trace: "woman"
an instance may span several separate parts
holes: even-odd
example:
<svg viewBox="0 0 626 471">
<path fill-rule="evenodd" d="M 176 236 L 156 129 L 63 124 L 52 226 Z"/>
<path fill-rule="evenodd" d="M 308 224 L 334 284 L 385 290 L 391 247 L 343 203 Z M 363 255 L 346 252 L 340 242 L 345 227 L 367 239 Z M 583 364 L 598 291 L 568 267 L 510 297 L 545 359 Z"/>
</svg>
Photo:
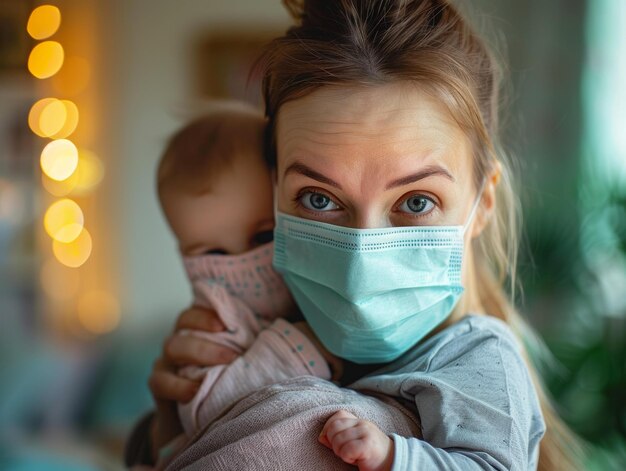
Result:
<svg viewBox="0 0 626 471">
<path fill-rule="evenodd" d="M 514 469 L 574 469 L 577 465 L 567 435 L 544 399 L 541 408 L 548 428 L 538 457 L 538 446 L 544 427 L 535 396 L 543 397 L 539 385 L 532 387 L 522 353 L 511 339 L 511 331 L 494 317 L 514 327 L 520 323 L 502 285 L 508 277 L 513 287 L 517 237 L 517 208 L 509 171 L 497 146 L 498 73 L 491 55 L 453 7 L 443 0 L 348 0 L 328 1 L 285 2 L 299 24 L 271 44 L 263 60 L 266 113 L 269 119 L 269 153 L 276 168 L 277 236 L 275 260 L 313 331 L 333 354 L 360 364 L 385 363 L 385 367 L 350 386 L 411 401 L 422 421 L 423 439 L 382 435 L 360 417 L 333 416 L 324 424 L 321 441 L 343 460 L 364 469 L 401 469 L 400 464 L 465 469 L 499 466 Z M 229 353 L 215 345 L 184 341 L 174 334 L 167 343 L 163 358 L 156 364 L 151 380 L 154 397 L 161 400 L 159 417 L 152 429 L 154 444 L 165 443 L 175 426 L 164 420 L 168 399 L 186 400 L 194 393 L 194 385 L 173 375 L 168 365 L 184 363 L 213 364 L 228 361 Z M 181 316 L 177 328 L 222 329 L 215 318 L 192 308 Z M 367 454 L 374 448 L 381 450 L 374 465 Z"/>
</svg>

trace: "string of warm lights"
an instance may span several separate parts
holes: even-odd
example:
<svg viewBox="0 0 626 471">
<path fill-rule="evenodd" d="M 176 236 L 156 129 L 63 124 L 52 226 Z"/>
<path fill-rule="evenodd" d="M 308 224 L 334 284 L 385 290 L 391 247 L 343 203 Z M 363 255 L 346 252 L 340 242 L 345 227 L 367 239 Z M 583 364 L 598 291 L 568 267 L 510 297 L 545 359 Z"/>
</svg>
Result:
<svg viewBox="0 0 626 471">
<path fill-rule="evenodd" d="M 80 276 L 76 270 L 83 266 L 91 257 L 93 249 L 93 238 L 86 226 L 90 223 L 78 201 L 84 201 L 100 182 L 103 176 L 103 165 L 94 153 L 82 148 L 77 141 L 75 132 L 79 126 L 80 118 L 79 107 L 71 100 L 58 97 L 45 97 L 34 103 L 29 113 L 28 122 L 30 129 L 38 136 L 48 141 L 43 148 L 40 158 L 43 187 L 49 195 L 51 202 L 44 213 L 43 224 L 46 234 L 50 237 L 52 258 L 44 263 L 41 276 L 44 289 L 50 298 L 56 300 L 71 301 L 76 311 L 77 319 L 84 329 L 93 333 L 106 333 L 117 326 L 119 314 L 110 296 L 98 291 L 84 291 L 79 288 Z M 40 5 L 32 11 L 27 24 L 27 33 L 38 42 L 31 51 L 28 61 L 28 70 L 36 79 L 50 81 L 54 87 L 45 87 L 46 91 L 54 90 L 63 95 L 74 95 L 84 89 L 89 81 L 89 65 L 83 58 L 67 56 L 62 43 L 51 39 L 58 32 L 61 25 L 61 10 L 55 5 Z"/>
</svg>

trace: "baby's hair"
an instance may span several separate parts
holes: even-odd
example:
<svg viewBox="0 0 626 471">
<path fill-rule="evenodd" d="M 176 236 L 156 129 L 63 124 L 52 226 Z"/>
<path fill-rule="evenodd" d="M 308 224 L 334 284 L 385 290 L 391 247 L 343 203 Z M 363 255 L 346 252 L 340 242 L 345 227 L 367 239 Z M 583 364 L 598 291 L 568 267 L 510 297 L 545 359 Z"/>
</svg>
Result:
<svg viewBox="0 0 626 471">
<path fill-rule="evenodd" d="M 169 140 L 161 157 L 157 173 L 157 187 L 160 198 L 166 192 L 174 191 L 200 195 L 209 192 L 219 172 L 232 164 L 234 155 L 249 152 L 259 154 L 263 152 L 263 139 L 265 120 L 261 111 L 245 103 L 234 101 L 213 101 L 202 114 L 179 129 Z"/>
</svg>

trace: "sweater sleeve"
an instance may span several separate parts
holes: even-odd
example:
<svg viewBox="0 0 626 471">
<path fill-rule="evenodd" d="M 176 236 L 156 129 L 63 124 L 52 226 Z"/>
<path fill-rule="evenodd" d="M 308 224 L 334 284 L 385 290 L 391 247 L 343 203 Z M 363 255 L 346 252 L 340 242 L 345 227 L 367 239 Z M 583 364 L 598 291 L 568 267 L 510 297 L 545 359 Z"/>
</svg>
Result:
<svg viewBox="0 0 626 471">
<path fill-rule="evenodd" d="M 372 379 L 370 386 L 378 386 L 379 391 L 399 396 L 415 405 L 421 423 L 423 439 L 393 435 L 395 458 L 393 471 L 420 469 L 475 470 L 487 469 L 534 470 L 537 466 L 539 443 L 545 428 L 538 399 L 528 371 L 516 341 L 507 327 L 492 319 L 484 320 L 471 320 L 442 335 L 434 337 L 406 358 L 399 368 Z"/>
<path fill-rule="evenodd" d="M 416 438 L 404 437 L 392 434 L 392 438 L 394 442 L 394 461 L 391 471 L 428 470 L 438 470 L 443 469 L 453 471 L 467 471 L 478 470 L 485 471 L 515 469 L 503 467 L 503 464 L 493 459 L 491 455 L 479 451 L 443 449 L 434 447 L 425 441 Z"/>
</svg>

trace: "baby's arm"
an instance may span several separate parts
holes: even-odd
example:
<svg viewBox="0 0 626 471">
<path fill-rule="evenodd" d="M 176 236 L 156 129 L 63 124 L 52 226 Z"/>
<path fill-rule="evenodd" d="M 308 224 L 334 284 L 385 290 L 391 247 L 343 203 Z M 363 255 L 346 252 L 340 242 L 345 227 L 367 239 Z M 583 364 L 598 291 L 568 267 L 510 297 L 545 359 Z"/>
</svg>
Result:
<svg viewBox="0 0 626 471">
<path fill-rule="evenodd" d="M 324 356 L 310 339 L 292 324 L 283 319 L 278 319 L 266 329 L 262 330 L 250 348 L 228 365 L 222 365 L 208 369 L 196 397 L 189 403 L 178 407 L 182 422 L 188 424 L 185 428 L 189 435 L 212 422 L 240 399 L 263 387 L 299 376 L 310 375 L 330 380 L 331 373 Z"/>
<path fill-rule="evenodd" d="M 189 335 L 199 336 L 211 342 L 229 347 L 241 354 L 231 363 L 208 368 L 186 367 L 180 373 L 191 379 L 201 380 L 200 389 L 189 403 L 179 405 L 179 415 L 186 433 L 190 435 L 214 420 L 223 412 L 239 400 L 259 388 L 298 376 L 311 375 L 326 379 L 330 379 L 330 370 L 325 358 L 333 358 L 320 344 L 304 322 L 290 323 L 278 317 L 268 328 L 269 320 L 256 315 L 243 301 L 231 295 L 221 286 L 200 282 L 194 284 L 195 301 L 200 305 L 211 306 L 228 330 L 216 333 L 189 331 Z"/>
</svg>

